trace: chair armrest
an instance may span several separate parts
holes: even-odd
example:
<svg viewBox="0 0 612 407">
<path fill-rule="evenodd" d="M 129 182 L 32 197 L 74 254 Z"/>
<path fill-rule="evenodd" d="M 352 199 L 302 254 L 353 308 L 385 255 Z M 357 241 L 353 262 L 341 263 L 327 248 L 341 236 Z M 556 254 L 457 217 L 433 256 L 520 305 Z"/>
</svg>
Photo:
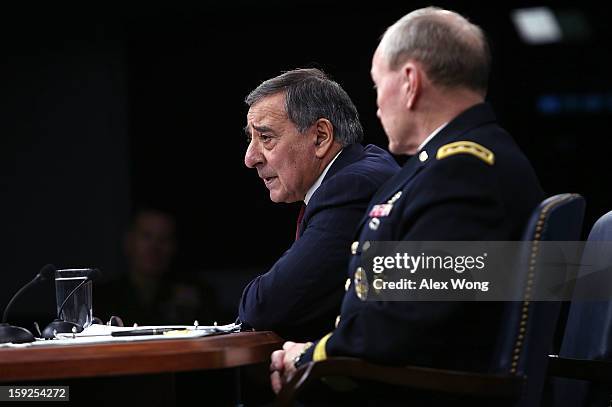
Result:
<svg viewBox="0 0 612 407">
<path fill-rule="evenodd" d="M 436 391 L 454 394 L 469 395 L 485 397 L 516 398 L 520 396 L 525 377 L 512 375 L 486 374 L 411 366 L 396 367 L 373 364 L 354 358 L 336 357 L 317 362 L 310 362 L 299 368 L 289 382 L 284 385 L 277 399 L 277 404 L 281 406 L 291 405 L 300 391 L 310 382 L 325 377 L 347 377 L 373 381 L 423 390 Z"/>
<path fill-rule="evenodd" d="M 552 376 L 583 380 L 587 380 L 593 382 L 612 384 L 612 361 L 567 358 L 559 357 L 555 355 L 549 356 L 548 371 L 548 375 Z"/>
</svg>

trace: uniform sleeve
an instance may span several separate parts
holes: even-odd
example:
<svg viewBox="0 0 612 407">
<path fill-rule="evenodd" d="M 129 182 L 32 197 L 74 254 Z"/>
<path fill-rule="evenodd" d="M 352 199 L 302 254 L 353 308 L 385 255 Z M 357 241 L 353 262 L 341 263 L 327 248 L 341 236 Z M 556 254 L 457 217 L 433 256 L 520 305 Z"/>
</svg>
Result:
<svg viewBox="0 0 612 407">
<path fill-rule="evenodd" d="M 298 367 L 311 361 L 316 361 L 323 360 L 327 358 L 326 349 L 326 345 L 327 341 L 332 335 L 332 333 L 329 333 L 322 338 L 314 342 L 313 341 L 313 346 L 309 347 L 300 358 L 300 363 Z"/>
</svg>

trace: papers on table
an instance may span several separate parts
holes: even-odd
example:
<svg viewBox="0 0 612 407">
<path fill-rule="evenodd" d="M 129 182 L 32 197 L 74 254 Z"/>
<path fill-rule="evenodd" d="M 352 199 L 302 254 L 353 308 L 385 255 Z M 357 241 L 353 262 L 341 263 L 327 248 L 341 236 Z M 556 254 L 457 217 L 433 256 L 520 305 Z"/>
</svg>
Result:
<svg viewBox="0 0 612 407">
<path fill-rule="evenodd" d="M 56 334 L 56 339 L 48 340 L 38 339 L 34 342 L 22 344 L 0 344 L 0 347 L 8 347 L 19 348 L 45 346 L 72 345 L 78 345 L 98 343 L 112 343 L 142 341 L 156 340 L 179 339 L 195 338 L 240 331 L 240 325 L 234 323 L 226 325 L 200 326 L 173 325 L 155 326 L 129 327 L 122 327 L 94 324 L 86 328 L 80 333 L 71 334 L 63 333 Z M 113 336 L 118 334 L 119 332 L 121 336 Z M 135 335 L 128 335 L 132 333 Z"/>
</svg>

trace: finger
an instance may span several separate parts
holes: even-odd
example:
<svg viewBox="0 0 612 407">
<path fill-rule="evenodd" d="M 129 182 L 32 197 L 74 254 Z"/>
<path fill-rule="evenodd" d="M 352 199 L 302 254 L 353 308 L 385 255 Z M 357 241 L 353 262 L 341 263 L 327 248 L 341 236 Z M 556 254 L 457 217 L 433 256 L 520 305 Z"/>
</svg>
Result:
<svg viewBox="0 0 612 407">
<path fill-rule="evenodd" d="M 292 353 L 286 352 L 283 358 L 283 374 L 287 374 L 295 370 L 294 363 L 294 357 Z"/>
<path fill-rule="evenodd" d="M 274 351 L 271 356 L 271 361 L 274 363 L 282 363 L 283 360 L 286 352 L 282 350 L 276 350 L 278 351 Z"/>
<path fill-rule="evenodd" d="M 283 344 L 283 350 L 285 350 L 285 351 L 289 349 L 295 345 L 295 342 L 289 341 L 288 341 Z"/>
<path fill-rule="evenodd" d="M 282 380 L 281 375 L 277 370 L 270 375 L 271 387 L 275 394 L 278 394 L 282 388 Z"/>
<path fill-rule="evenodd" d="M 283 370 L 285 370 L 289 369 L 293 367 L 293 358 L 292 354 L 289 353 L 291 352 L 285 352 L 285 354 L 283 356 Z"/>
<path fill-rule="evenodd" d="M 270 368 L 273 370 L 283 370 L 284 363 L 284 359 L 285 351 L 279 350 L 272 352 L 271 359 L 271 363 Z"/>
<path fill-rule="evenodd" d="M 290 370 L 286 370 L 281 373 L 283 383 L 288 383 L 292 378 L 295 373 L 295 368 L 294 370 L 293 365 Z"/>
</svg>

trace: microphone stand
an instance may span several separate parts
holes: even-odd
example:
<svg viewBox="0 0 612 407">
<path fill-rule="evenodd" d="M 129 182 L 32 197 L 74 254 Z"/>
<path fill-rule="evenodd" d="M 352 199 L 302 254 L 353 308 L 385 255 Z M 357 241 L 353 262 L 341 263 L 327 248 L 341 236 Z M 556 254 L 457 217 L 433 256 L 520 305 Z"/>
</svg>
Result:
<svg viewBox="0 0 612 407">
<path fill-rule="evenodd" d="M 17 292 L 11 299 L 5 308 L 2 319 L 2 323 L 0 323 L 0 343 L 22 343 L 33 342 L 35 339 L 31 332 L 25 328 L 11 325 L 7 323 L 8 311 L 16 299 L 28 288 L 38 281 L 36 277 L 20 289 Z"/>
<path fill-rule="evenodd" d="M 15 293 L 5 308 L 3 313 L 2 322 L 0 325 L 0 343 L 22 343 L 33 342 L 35 339 L 31 332 L 25 328 L 11 325 L 7 322 L 8 312 L 14 302 L 23 292 L 36 283 L 50 279 L 55 272 L 56 268 L 50 264 L 46 264 L 41 270 L 33 279 Z"/>
</svg>

